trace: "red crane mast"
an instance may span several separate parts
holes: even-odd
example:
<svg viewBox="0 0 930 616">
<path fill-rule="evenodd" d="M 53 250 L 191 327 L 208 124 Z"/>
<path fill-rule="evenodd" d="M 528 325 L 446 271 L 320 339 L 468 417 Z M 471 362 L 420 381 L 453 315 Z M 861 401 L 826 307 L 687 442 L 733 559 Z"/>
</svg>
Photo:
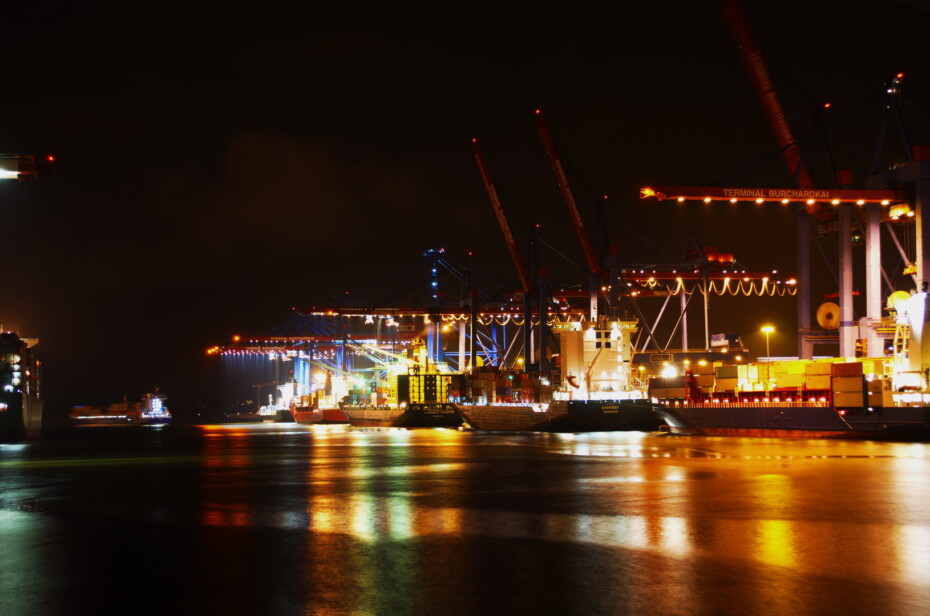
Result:
<svg viewBox="0 0 930 616">
<path fill-rule="evenodd" d="M 475 159 L 488 194 L 497 219 L 519 277 L 524 292 L 529 292 L 532 288 L 532 284 L 529 278 L 524 260 L 512 232 L 495 187 L 491 179 L 477 139 L 472 139 Z"/>
<path fill-rule="evenodd" d="M 590 236 L 585 226 L 558 155 L 555 145 L 541 111 L 536 109 L 537 127 L 551 164 L 564 200 L 568 209 L 577 234 L 583 248 L 590 272 L 598 275 L 602 269 L 593 246 Z"/>
</svg>

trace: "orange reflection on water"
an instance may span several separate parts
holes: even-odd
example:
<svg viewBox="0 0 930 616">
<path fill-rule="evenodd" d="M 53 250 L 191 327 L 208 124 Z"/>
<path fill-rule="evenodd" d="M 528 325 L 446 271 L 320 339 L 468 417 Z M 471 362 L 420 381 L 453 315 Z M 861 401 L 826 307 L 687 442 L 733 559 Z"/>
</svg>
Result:
<svg viewBox="0 0 930 616">
<path fill-rule="evenodd" d="M 797 561 L 792 522 L 777 518 L 781 517 L 784 508 L 790 507 L 792 497 L 790 480 L 786 475 L 769 473 L 756 476 L 752 484 L 752 495 L 758 502 L 763 518 L 757 521 L 754 540 L 754 552 L 757 559 L 762 562 L 783 567 L 796 567 Z"/>
</svg>

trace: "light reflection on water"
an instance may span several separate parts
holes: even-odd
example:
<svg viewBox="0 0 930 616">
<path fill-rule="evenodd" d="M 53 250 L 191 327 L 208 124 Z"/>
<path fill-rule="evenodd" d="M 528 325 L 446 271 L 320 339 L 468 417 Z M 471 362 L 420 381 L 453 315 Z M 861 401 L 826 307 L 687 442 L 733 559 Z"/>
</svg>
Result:
<svg viewBox="0 0 930 616">
<path fill-rule="evenodd" d="M 838 606 L 903 613 L 930 598 L 930 457 L 927 445 L 760 439 L 687 438 L 635 433 L 547 434 L 485 434 L 444 430 L 356 430 L 342 426 L 203 426 L 194 449 L 159 451 L 142 448 L 135 455 L 98 448 L 43 458 L 29 448 L 3 451 L 0 502 L 0 537 L 9 548 L 30 556 L 18 559 L 28 571 L 57 558 L 54 550 L 68 550 L 70 530 L 59 544 L 38 541 L 36 529 L 60 515 L 65 528 L 72 517 L 120 525 L 127 519 L 154 529 L 191 529 L 198 558 L 221 568 L 203 579 L 204 593 L 258 572 L 270 580 L 286 579 L 303 611 L 325 613 L 424 613 L 444 605 L 446 613 L 472 613 L 486 607 L 480 598 L 462 598 L 462 588 L 509 586 L 524 601 L 550 600 L 552 611 L 566 614 L 574 604 L 596 610 L 614 601 L 664 612 L 727 613 L 791 613 L 808 604 L 821 613 Z M 91 487 L 92 496 L 61 496 L 42 483 L 43 472 Z M 126 501 L 120 491 L 141 472 L 153 487 Z M 157 477 L 166 470 L 192 484 L 182 493 Z M 0 577 L 0 591 L 28 592 L 29 581 L 11 590 Z"/>
</svg>

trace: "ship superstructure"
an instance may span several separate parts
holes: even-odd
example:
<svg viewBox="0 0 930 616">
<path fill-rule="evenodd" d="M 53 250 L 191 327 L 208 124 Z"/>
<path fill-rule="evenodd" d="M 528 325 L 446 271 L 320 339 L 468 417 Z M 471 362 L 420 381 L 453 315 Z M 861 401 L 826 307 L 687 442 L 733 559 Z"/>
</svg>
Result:
<svg viewBox="0 0 930 616">
<path fill-rule="evenodd" d="M 41 387 L 41 366 L 33 351 L 33 347 L 39 342 L 36 338 L 20 338 L 15 332 L 0 332 L 0 442 L 13 442 L 38 436 L 42 427 L 43 403 Z"/>
</svg>

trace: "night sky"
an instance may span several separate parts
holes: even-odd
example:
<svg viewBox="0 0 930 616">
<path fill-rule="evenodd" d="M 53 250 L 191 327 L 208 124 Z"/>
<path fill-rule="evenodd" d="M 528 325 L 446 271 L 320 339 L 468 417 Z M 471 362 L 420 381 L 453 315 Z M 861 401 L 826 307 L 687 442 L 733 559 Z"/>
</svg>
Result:
<svg viewBox="0 0 930 616">
<path fill-rule="evenodd" d="M 607 194 L 607 232 L 626 262 L 680 260 L 691 232 L 754 269 L 793 271 L 795 241 L 791 214 L 777 208 L 683 205 L 639 200 L 639 187 L 651 184 L 685 185 L 790 186 L 790 178 L 715 0 L 671 3 L 468 3 L 351 2 L 249 5 L 159 2 L 91 3 L 22 3 L 6 7 L 0 27 L 5 53 L 0 152 L 57 156 L 56 171 L 34 183 L 0 183 L 0 223 L 6 264 L 0 314 L 2 327 L 40 338 L 48 410 L 63 415 L 71 405 L 110 403 L 160 385 L 182 415 L 217 389 L 217 364 L 203 350 L 238 333 L 263 334 L 291 317 L 291 307 L 354 301 L 376 304 L 429 274 L 423 251 L 442 246 L 452 258 L 473 250 L 474 265 L 516 278 L 472 155 L 470 138 L 478 138 L 518 239 L 536 222 L 547 247 L 540 256 L 556 277 L 575 278 L 585 262 L 534 125 L 534 109 L 543 108 L 578 200 L 591 222 L 598 197 Z M 798 141 L 809 138 L 816 109 L 831 101 L 831 140 L 840 164 L 864 179 L 878 129 L 880 102 L 859 105 L 902 70 L 914 141 L 930 144 L 930 47 L 930 10 L 924 2 L 788 2 L 747 3 L 751 25 Z M 714 331 L 740 331 L 751 348 L 762 344 L 759 325 L 773 322 L 772 354 L 796 354 L 794 300 L 720 300 Z"/>
</svg>

